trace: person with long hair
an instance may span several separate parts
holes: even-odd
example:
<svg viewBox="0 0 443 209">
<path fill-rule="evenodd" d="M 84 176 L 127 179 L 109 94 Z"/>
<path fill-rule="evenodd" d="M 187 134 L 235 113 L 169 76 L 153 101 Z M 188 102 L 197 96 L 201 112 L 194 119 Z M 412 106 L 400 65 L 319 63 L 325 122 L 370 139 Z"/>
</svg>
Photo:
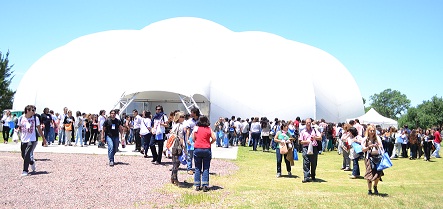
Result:
<svg viewBox="0 0 443 209">
<path fill-rule="evenodd" d="M 98 126 L 99 128 L 98 118 L 97 120 L 97 116 L 95 113 L 92 117 L 91 124 L 92 128 L 91 126 L 91 132 L 90 136 L 89 145 L 93 144 L 96 145 L 97 138 L 99 131 Z"/>
<path fill-rule="evenodd" d="M 288 171 L 288 176 L 292 176 L 291 169 L 291 164 L 289 160 L 287 158 L 289 152 L 292 152 L 292 149 L 288 149 L 288 153 L 286 154 L 281 154 L 280 151 L 282 144 L 288 146 L 292 145 L 292 137 L 288 131 L 288 124 L 284 122 L 282 122 L 281 127 L 281 131 L 278 131 L 275 135 L 274 139 L 273 139 L 277 144 L 276 150 L 277 168 L 277 177 L 278 179 L 281 175 L 281 168 L 282 160 L 284 159 L 286 167 L 287 173 Z"/>
<path fill-rule="evenodd" d="M 163 147 L 164 145 L 165 131 L 165 127 L 169 125 L 168 123 L 168 119 L 167 115 L 163 113 L 163 108 L 161 105 L 157 105 L 156 108 L 156 113 L 153 118 L 153 122 L 152 135 L 150 142 L 150 147 L 153 158 L 151 162 L 157 165 L 161 164 Z M 158 146 L 158 153 L 156 150 L 155 144 L 159 145 Z"/>
<path fill-rule="evenodd" d="M 352 149 L 352 151 L 350 153 L 350 159 L 352 159 L 353 163 L 352 175 L 350 177 L 351 179 L 355 179 L 359 177 L 360 176 L 359 159 L 361 158 L 360 153 L 356 153 L 354 149 Z M 359 135 L 357 128 L 353 127 L 350 127 L 349 131 L 351 135 L 349 139 L 348 140 L 348 144 L 352 145 L 352 143 L 356 143 L 360 144 L 362 143 L 362 139 L 361 135 Z M 375 127 L 374 129 L 374 135 L 375 133 Z"/>
<path fill-rule="evenodd" d="M 377 160 L 375 159 L 380 159 L 381 154 L 379 150 L 383 149 L 381 138 L 376 135 L 376 131 L 374 125 L 368 125 L 366 133 L 366 139 L 362 141 L 362 150 L 365 154 L 365 162 L 366 172 L 364 177 L 367 181 L 368 191 L 368 196 L 373 194 L 377 195 L 379 194 L 377 186 L 379 181 L 381 180 L 381 176 L 384 175 L 383 171 L 377 171 Z M 372 188 L 374 189 L 374 193 L 372 193 Z"/>
<path fill-rule="evenodd" d="M 74 146 L 77 146 L 77 143 L 79 140 L 81 147 L 83 147 L 83 138 L 82 134 L 83 132 L 83 128 L 84 124 L 83 123 L 83 119 L 82 115 L 80 111 L 77 111 L 76 114 L 76 118 L 75 129 L 76 133 L 75 142 Z"/>
<path fill-rule="evenodd" d="M 172 133 L 170 134 L 175 134 L 176 137 L 178 137 L 179 142 L 179 147 L 182 148 L 184 147 L 185 129 L 185 125 L 183 124 L 185 120 L 185 115 L 184 113 L 179 111 L 175 113 L 172 128 L 170 132 Z M 178 169 L 180 165 L 180 161 L 179 159 L 180 155 L 176 155 L 180 153 L 178 153 L 172 152 L 172 165 L 173 165 L 171 173 L 171 183 L 177 186 L 178 186 L 178 182 L 179 184 L 177 173 L 178 175 Z M 174 138 L 175 141 L 178 138 Z"/>
<path fill-rule="evenodd" d="M 64 123 L 64 129 L 66 138 L 65 142 L 65 146 L 70 146 L 72 145 L 71 142 L 72 133 L 74 129 L 74 125 L 75 119 L 72 115 L 72 111 L 70 110 L 68 110 L 67 115 L 64 120 L 63 125 Z"/>
<path fill-rule="evenodd" d="M 210 123 L 208 117 L 204 116 L 200 116 L 199 120 L 194 128 L 192 133 L 192 137 L 194 140 L 194 161 L 195 165 L 194 182 L 195 190 L 198 191 L 201 189 L 205 192 L 209 191 L 209 173 L 211 158 L 212 160 L 211 144 L 215 142 L 216 138 L 215 134 L 210 127 Z"/>
<path fill-rule="evenodd" d="M 416 129 L 413 129 L 410 134 L 409 139 L 411 155 L 409 159 L 412 160 L 413 160 L 417 159 L 418 143 L 419 143 L 418 141 Z"/>
<path fill-rule="evenodd" d="M 433 145 L 433 141 L 434 137 L 431 131 L 431 129 L 427 129 L 424 136 L 423 137 L 423 145 L 424 149 L 425 161 L 430 161 L 432 145 Z"/>
<path fill-rule="evenodd" d="M 267 151 L 268 152 L 269 152 L 270 142 L 270 132 L 271 126 L 268 119 L 265 116 L 261 122 L 261 135 L 263 140 L 263 144 L 262 149 L 263 147 L 263 152 Z"/>
</svg>

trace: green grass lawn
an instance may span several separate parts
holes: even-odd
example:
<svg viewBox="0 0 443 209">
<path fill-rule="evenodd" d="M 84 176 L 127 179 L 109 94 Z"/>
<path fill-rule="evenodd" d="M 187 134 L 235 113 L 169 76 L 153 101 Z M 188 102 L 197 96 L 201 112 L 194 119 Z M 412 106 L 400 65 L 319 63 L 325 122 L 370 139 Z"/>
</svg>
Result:
<svg viewBox="0 0 443 209">
<path fill-rule="evenodd" d="M 379 184 L 379 191 L 384 196 L 368 196 L 366 179 L 349 179 L 350 172 L 341 171 L 342 157 L 335 152 L 328 152 L 319 156 L 317 172 L 317 178 L 322 181 L 302 184 L 302 165 L 301 154 L 292 169 L 293 178 L 286 176 L 285 165 L 282 165 L 283 176 L 276 179 L 276 161 L 275 152 L 265 153 L 260 151 L 252 152 L 250 148 L 239 147 L 238 159 L 233 161 L 239 167 L 238 171 L 229 176 L 210 176 L 210 185 L 219 188 L 206 193 L 196 192 L 188 188 L 177 188 L 170 185 L 166 185 L 163 192 L 181 193 L 182 197 L 177 202 L 180 207 L 205 207 L 210 206 L 226 208 L 441 208 L 443 193 L 441 189 L 443 185 L 442 169 L 443 161 L 439 159 L 432 159 L 432 162 L 426 162 L 422 160 L 393 159 L 394 166 L 386 170 L 383 179 Z M 365 174 L 364 162 L 360 161 L 361 175 Z M 192 177 L 186 180 L 192 183 Z"/>
</svg>

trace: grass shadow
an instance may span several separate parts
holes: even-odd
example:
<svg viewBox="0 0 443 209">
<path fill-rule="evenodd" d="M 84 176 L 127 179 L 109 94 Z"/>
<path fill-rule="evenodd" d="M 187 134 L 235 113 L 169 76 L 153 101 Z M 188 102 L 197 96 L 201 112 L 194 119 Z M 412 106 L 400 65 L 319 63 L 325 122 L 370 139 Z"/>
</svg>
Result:
<svg viewBox="0 0 443 209">
<path fill-rule="evenodd" d="M 318 183 L 323 183 L 328 182 L 326 180 L 318 178 L 316 178 L 315 181 L 312 181 Z"/>
<path fill-rule="evenodd" d="M 183 188 L 192 188 L 193 187 L 193 183 L 187 182 L 186 180 L 182 182 L 179 182 L 179 183 L 178 187 Z"/>
<path fill-rule="evenodd" d="M 214 191 L 222 189 L 225 189 L 223 187 L 217 186 L 213 186 L 209 187 L 210 190 L 214 190 Z"/>
<path fill-rule="evenodd" d="M 388 197 L 390 196 L 386 193 L 380 193 L 377 195 L 372 195 L 375 196 L 384 197 Z"/>
</svg>

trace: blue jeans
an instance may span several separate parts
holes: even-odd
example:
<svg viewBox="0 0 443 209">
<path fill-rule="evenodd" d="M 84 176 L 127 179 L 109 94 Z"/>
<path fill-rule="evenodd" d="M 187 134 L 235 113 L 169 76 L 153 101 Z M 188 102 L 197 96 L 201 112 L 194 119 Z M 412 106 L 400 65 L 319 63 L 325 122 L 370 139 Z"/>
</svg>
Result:
<svg viewBox="0 0 443 209">
<path fill-rule="evenodd" d="M 66 138 L 65 130 L 60 128 L 59 131 L 59 137 L 58 142 L 59 140 L 59 145 L 61 144 L 65 144 L 65 136 Z"/>
<path fill-rule="evenodd" d="M 194 186 L 208 186 L 209 184 L 209 175 L 210 163 L 212 156 L 211 149 L 204 149 L 196 148 L 194 151 L 195 175 L 194 173 Z"/>
<path fill-rule="evenodd" d="M 440 145 L 442 144 L 438 143 L 435 143 L 434 141 L 435 150 L 432 155 L 433 156 L 437 158 L 440 158 L 439 149 L 440 151 Z"/>
<path fill-rule="evenodd" d="M 252 132 L 254 133 L 251 133 L 251 137 L 253 141 L 253 150 L 256 151 L 257 149 L 257 145 L 259 141 L 260 136 L 260 132 L 255 132 L 257 133 Z"/>
<path fill-rule="evenodd" d="M 144 155 L 147 155 L 148 149 L 149 151 L 149 146 L 152 135 L 150 132 L 149 134 L 143 135 L 142 134 L 141 140 L 142 146 L 144 150 Z"/>
<path fill-rule="evenodd" d="M 187 168 L 188 172 L 190 170 L 192 170 L 192 162 L 194 155 L 194 150 L 187 150 L 187 157 L 186 155 L 187 159 Z"/>
<path fill-rule="evenodd" d="M 54 127 L 50 127 L 49 132 L 48 138 L 47 141 L 51 143 L 54 143 L 55 139 L 55 136 Z"/>
<path fill-rule="evenodd" d="M 223 137 L 223 132 L 221 131 L 217 131 L 216 134 L 216 143 L 217 147 L 221 147 L 222 146 L 221 141 Z M 219 133 L 222 132 L 221 134 Z"/>
<path fill-rule="evenodd" d="M 83 130 L 83 126 L 81 126 L 77 128 L 76 136 L 75 140 L 75 144 L 76 146 L 79 139 L 80 141 L 80 145 L 83 145 L 83 134 L 82 136 Z"/>
<path fill-rule="evenodd" d="M 108 145 L 108 157 L 110 162 L 114 162 L 114 157 L 119 144 L 119 137 L 117 136 L 109 137 L 111 136 L 106 135 L 106 141 Z"/>
<path fill-rule="evenodd" d="M 360 172 L 358 160 L 360 159 L 357 158 L 355 159 L 353 159 L 353 166 L 352 175 L 355 176 L 360 176 Z"/>
</svg>

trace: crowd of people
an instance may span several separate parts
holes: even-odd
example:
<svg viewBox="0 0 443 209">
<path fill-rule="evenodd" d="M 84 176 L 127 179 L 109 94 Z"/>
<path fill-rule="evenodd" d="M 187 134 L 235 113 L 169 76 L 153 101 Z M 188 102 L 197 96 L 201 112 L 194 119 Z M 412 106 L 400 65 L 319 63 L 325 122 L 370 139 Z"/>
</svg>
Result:
<svg viewBox="0 0 443 209">
<path fill-rule="evenodd" d="M 147 159 L 149 149 L 152 154 L 152 164 L 161 165 L 163 156 L 172 158 L 171 183 L 178 185 L 177 172 L 181 161 L 186 163 L 187 173 L 194 176 L 194 185 L 196 190 L 208 191 L 210 162 L 212 157 L 211 144 L 215 142 L 217 147 L 248 146 L 255 152 L 261 146 L 263 153 L 274 149 L 276 153 L 276 164 L 277 178 L 282 176 L 281 163 L 285 162 L 287 174 L 292 177 L 291 168 L 294 164 L 294 156 L 301 152 L 303 163 L 303 183 L 317 181 L 316 172 L 319 153 L 337 150 L 343 157 L 342 170 L 352 172 L 349 178 L 361 178 L 359 161 L 364 160 L 366 170 L 364 177 L 368 183 L 368 194 L 378 194 L 378 183 L 385 173 L 374 169 L 374 162 L 383 152 L 387 152 L 391 158 L 403 157 L 413 160 L 423 157 L 425 161 L 430 161 L 431 157 L 440 158 L 439 152 L 441 140 L 440 129 L 409 129 L 407 125 L 398 130 L 394 126 L 384 130 L 381 126 L 369 124 L 360 124 L 358 119 L 338 124 L 328 123 L 323 119 L 316 121 L 310 118 L 302 120 L 298 117 L 293 121 L 275 119 L 271 122 L 265 117 L 242 118 L 233 116 L 229 119 L 221 117 L 211 126 L 208 117 L 200 115 L 199 108 L 192 108 L 189 114 L 176 110 L 167 115 L 160 105 L 156 106 L 155 115 L 148 111 L 138 112 L 135 108 L 131 115 L 119 114 L 119 110 L 111 110 L 108 117 L 105 110 L 101 110 L 98 115 L 81 113 L 77 111 L 74 118 L 72 111 L 65 107 L 62 114 L 56 113 L 48 108 L 44 109 L 42 114 L 35 114 L 35 106 L 27 105 L 21 117 L 14 117 L 7 111 L 2 118 L 3 128 L 3 137 L 7 144 L 10 132 L 20 136 L 22 155 L 24 160 L 22 176 L 29 175 L 29 165 L 35 172 L 35 163 L 33 153 L 37 143 L 37 137 L 42 136 L 42 145 L 46 146 L 58 140 L 58 145 L 75 146 L 96 145 L 100 148 L 106 148 L 107 144 L 109 165 L 114 167 L 115 161 L 114 157 L 120 145 L 124 148 L 128 144 L 135 144 L 135 152 L 139 152 Z"/>
</svg>

